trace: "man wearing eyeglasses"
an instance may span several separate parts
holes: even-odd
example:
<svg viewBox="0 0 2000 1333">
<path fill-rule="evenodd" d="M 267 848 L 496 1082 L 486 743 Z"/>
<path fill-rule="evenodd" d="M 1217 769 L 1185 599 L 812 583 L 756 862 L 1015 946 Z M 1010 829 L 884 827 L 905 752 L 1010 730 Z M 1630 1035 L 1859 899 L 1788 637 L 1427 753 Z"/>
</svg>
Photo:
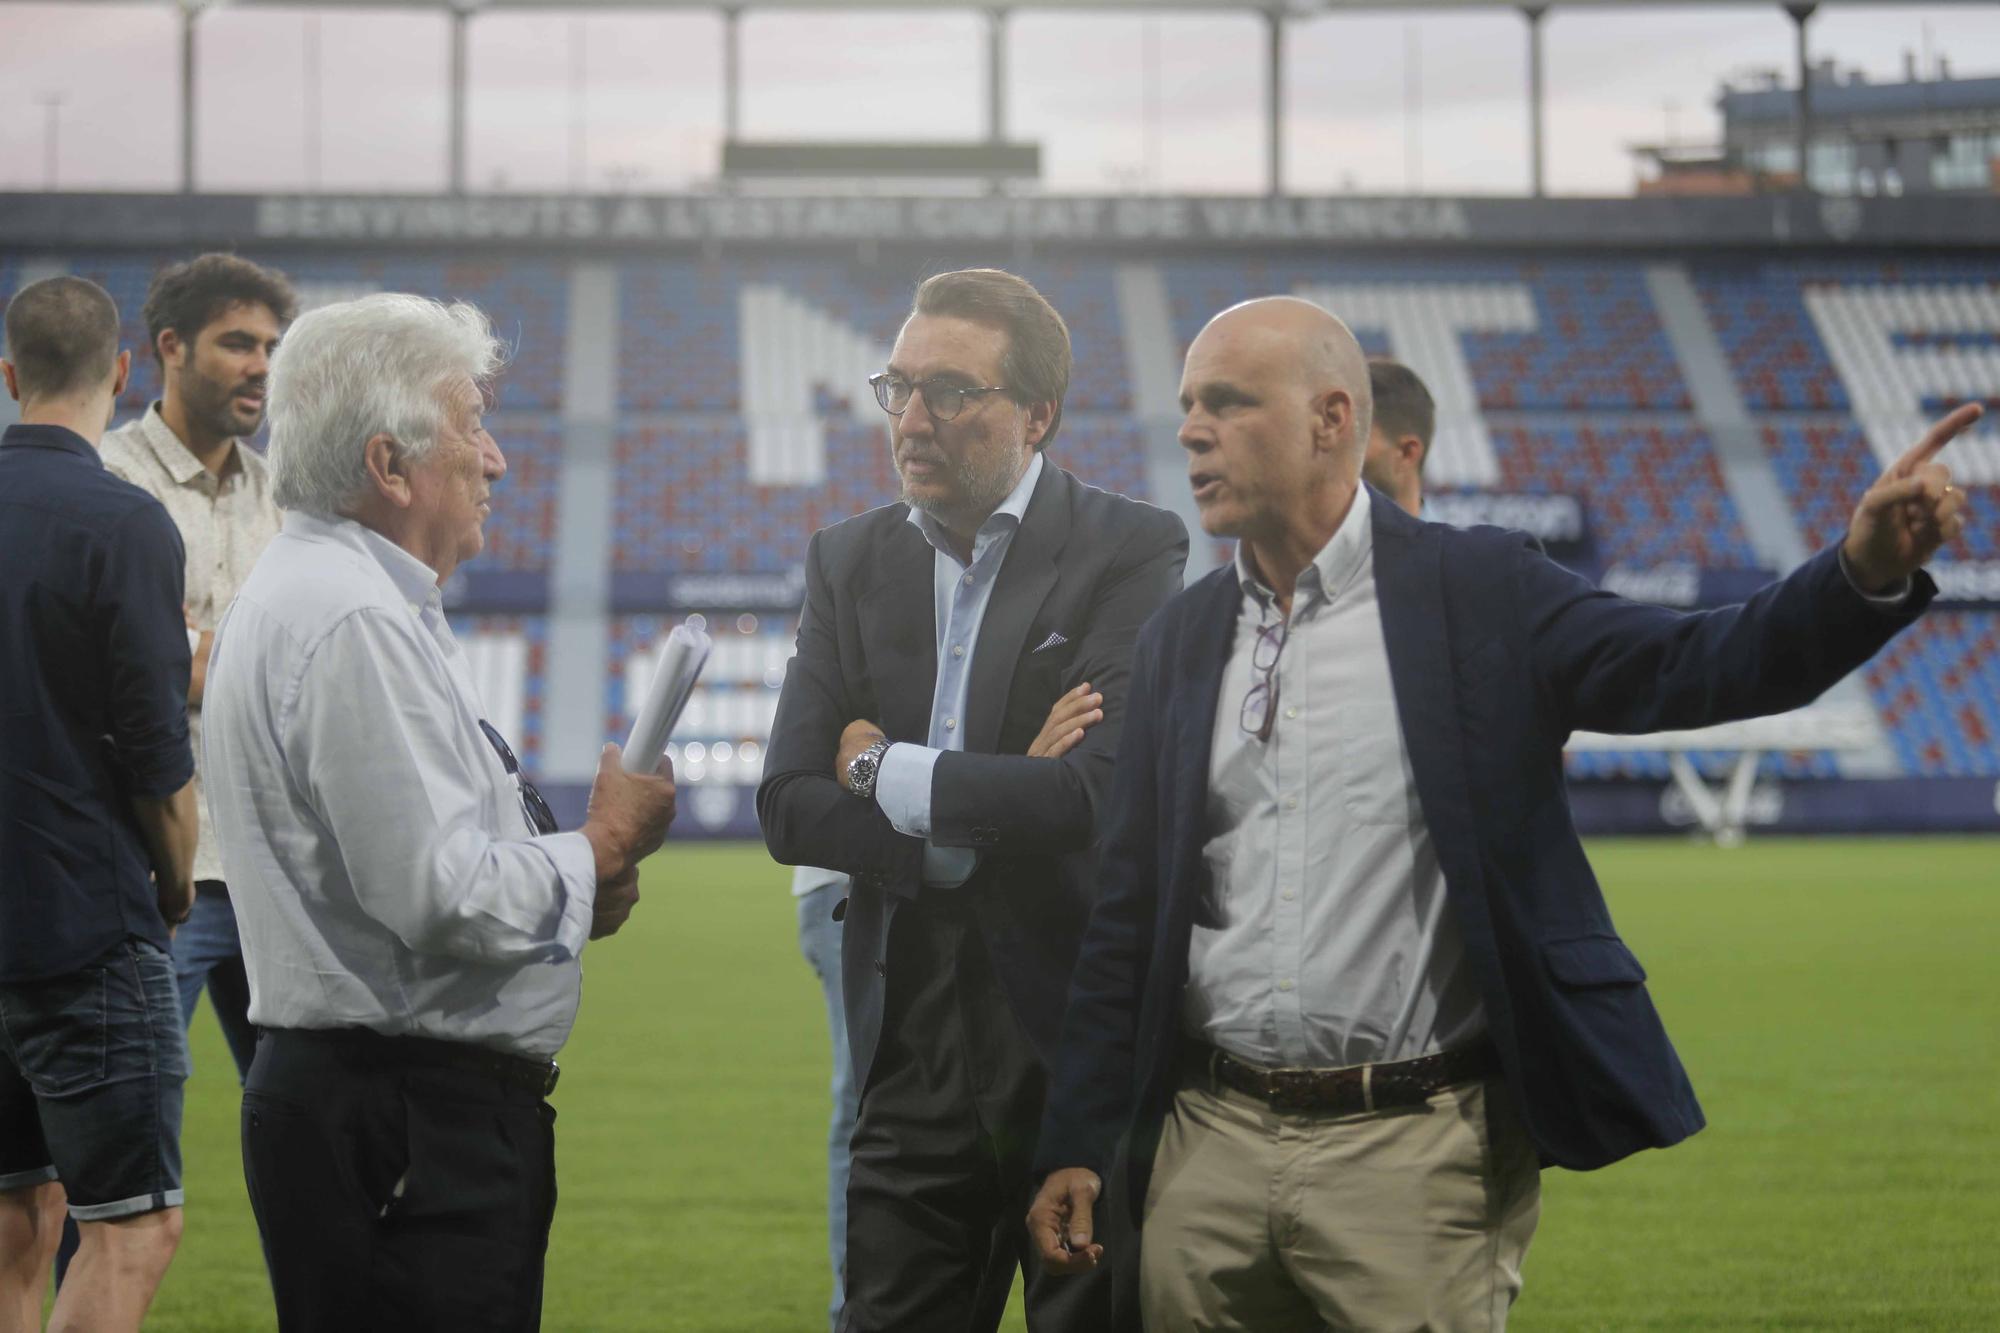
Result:
<svg viewBox="0 0 2000 1333">
<path fill-rule="evenodd" d="M 1538 1164 L 1587 1169 L 1694 1134 L 1704 1118 L 1583 855 L 1567 809 L 1561 748 L 1572 729 L 1636 733 L 1698 726 L 1800 706 L 1852 671 L 1918 615 L 1935 591 L 1920 565 L 1964 527 L 1964 499 L 1933 455 L 1980 415 L 1975 406 L 1949 416 L 1861 499 L 1846 539 L 1741 606 L 1688 615 L 1607 595 L 1546 559 L 1522 534 L 1421 523 L 1359 480 L 1372 411 L 1367 367 L 1349 330 L 1325 310 L 1293 298 L 1265 298 L 1223 311 L 1189 348 L 1182 385 L 1182 442 L 1206 532 L 1240 538 L 1236 562 L 1190 588 L 1150 624 L 1135 653 L 1127 733 L 1105 828 L 1099 895 L 1078 965 L 1037 1161 L 1044 1180 L 1028 1222 L 1051 1269 L 1089 1271 L 1105 1257 L 1096 1195 L 1116 1143 L 1129 1134 L 1133 1202 L 1143 1201 L 1140 1300 L 1148 1330 L 1501 1329 L 1539 1213 Z"/>
<path fill-rule="evenodd" d="M 1092 849 L 1121 725 L 1130 651 L 1140 624 L 1179 587 L 1187 535 L 1172 514 L 1082 485 L 1045 455 L 1060 423 L 1071 363 L 1068 333 L 1056 311 L 1020 277 L 976 269 L 926 280 L 873 389 L 888 414 L 902 499 L 814 535 L 799 635 L 774 722 L 757 804 L 767 843 L 779 862 L 826 867 L 852 876 L 843 929 L 843 987 L 851 1054 L 862 1097 L 851 1149 L 844 1331 L 997 1328 L 1008 1284 L 986 1279 L 995 1255 L 1026 1268 L 1026 1307 L 1033 1328 L 1094 1333 L 1108 1326 L 1108 1279 L 1064 1287 L 1031 1264 L 1019 1219 L 1032 1191 L 1028 1173 L 1057 1026 L 1094 885 Z"/>
<path fill-rule="evenodd" d="M 532 1330 L 540 1326 L 543 1260 L 554 1204 L 552 1061 L 577 1017 L 584 941 L 616 932 L 634 906 L 637 862 L 660 844 L 675 809 L 671 776 L 626 776 L 606 746 L 581 831 L 563 834 L 486 713 L 443 612 L 438 585 L 481 550 L 492 490 L 507 466 L 480 413 L 503 349 L 477 309 L 385 293 L 312 311 L 295 323 L 270 368 L 273 495 L 285 518 L 217 630 L 206 687 L 205 774 L 250 978 L 250 1018 L 262 1031 L 242 1102 L 243 1161 L 283 1330 L 424 1329 Z"/>
</svg>

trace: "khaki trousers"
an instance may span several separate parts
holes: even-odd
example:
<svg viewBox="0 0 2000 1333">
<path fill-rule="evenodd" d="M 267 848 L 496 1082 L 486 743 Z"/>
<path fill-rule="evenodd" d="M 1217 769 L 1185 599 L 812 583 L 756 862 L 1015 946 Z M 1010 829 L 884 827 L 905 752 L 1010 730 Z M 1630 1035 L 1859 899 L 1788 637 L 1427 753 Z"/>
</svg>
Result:
<svg viewBox="0 0 2000 1333">
<path fill-rule="evenodd" d="M 1281 1112 L 1196 1070 L 1184 1079 L 1163 1129 L 1146 1202 L 1141 1247 L 1141 1303 L 1147 1333 L 1240 1330 L 1270 1333 L 1352 1330 L 1356 1333 L 1491 1333 L 1503 1329 L 1540 1211 L 1536 1157 L 1504 1082 L 1474 1082 L 1440 1091 L 1425 1106 L 1340 1116 Z"/>
</svg>

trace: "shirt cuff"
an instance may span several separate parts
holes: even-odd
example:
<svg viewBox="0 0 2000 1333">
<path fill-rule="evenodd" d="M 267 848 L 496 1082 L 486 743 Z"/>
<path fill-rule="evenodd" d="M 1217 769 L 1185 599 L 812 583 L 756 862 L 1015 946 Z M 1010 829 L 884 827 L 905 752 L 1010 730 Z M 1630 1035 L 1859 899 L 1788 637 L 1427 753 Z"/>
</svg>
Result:
<svg viewBox="0 0 2000 1333">
<path fill-rule="evenodd" d="M 595 855 L 587 838 L 580 831 L 535 837 L 531 842 L 549 858 L 556 872 L 563 897 L 554 943 L 572 957 L 579 957 L 589 937 L 593 919 L 596 888 Z"/>
<path fill-rule="evenodd" d="M 118 758 L 126 788 L 133 795 L 155 800 L 163 800 L 177 794 L 196 774 L 195 756 L 185 732 L 178 740 L 152 750 L 136 754 L 119 751 Z"/>
<path fill-rule="evenodd" d="M 841 883 L 849 877 L 843 872 L 819 867 L 799 866 L 794 868 L 791 890 L 792 897 L 803 897 L 822 888 Z"/>
<path fill-rule="evenodd" d="M 201 631 L 189 626 L 186 631 L 191 654 L 198 654 L 200 646 Z"/>
<path fill-rule="evenodd" d="M 1839 568 L 1856 595 L 1873 607 L 1885 611 L 1900 611 L 1914 592 L 1914 580 L 1907 575 L 1887 593 L 1871 593 L 1862 588 L 1856 578 L 1842 549 L 1837 554 Z"/>
<path fill-rule="evenodd" d="M 909 836 L 928 838 L 931 831 L 931 806 L 932 772 L 942 750 L 905 743 L 890 745 L 879 765 L 875 790 L 876 803 L 897 831 Z"/>
</svg>

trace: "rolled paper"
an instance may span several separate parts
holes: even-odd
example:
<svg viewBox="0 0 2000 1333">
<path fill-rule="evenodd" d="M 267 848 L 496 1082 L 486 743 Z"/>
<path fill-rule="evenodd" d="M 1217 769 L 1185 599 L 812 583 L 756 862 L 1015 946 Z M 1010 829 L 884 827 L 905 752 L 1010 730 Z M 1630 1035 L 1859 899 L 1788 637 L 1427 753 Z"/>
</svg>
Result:
<svg viewBox="0 0 2000 1333">
<path fill-rule="evenodd" d="M 713 641 L 705 631 L 682 624 L 674 627 L 668 634 L 642 704 L 623 749 L 621 764 L 627 773 L 648 774 L 656 771 L 668 740 L 683 711 L 709 655 Z"/>
</svg>

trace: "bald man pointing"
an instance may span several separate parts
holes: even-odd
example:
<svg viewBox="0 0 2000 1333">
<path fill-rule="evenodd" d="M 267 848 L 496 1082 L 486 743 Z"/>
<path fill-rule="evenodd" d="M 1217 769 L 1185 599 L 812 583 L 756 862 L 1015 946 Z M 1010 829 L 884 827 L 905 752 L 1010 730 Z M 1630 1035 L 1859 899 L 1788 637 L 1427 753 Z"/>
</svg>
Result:
<svg viewBox="0 0 2000 1333">
<path fill-rule="evenodd" d="M 1190 482 L 1208 534 L 1240 538 L 1236 560 L 1170 601 L 1139 636 L 1099 866 L 1098 893 L 1074 977 L 1036 1162 L 1044 1181 L 1027 1223 L 1046 1265 L 1081 1270 L 1103 1260 L 1092 1212 L 1115 1147 L 1128 1135 L 1133 1207 L 1142 1219 L 1140 1299 L 1147 1330 L 1500 1329 L 1539 1213 L 1539 1165 L 1588 1169 L 1695 1133 L 1704 1117 L 1582 852 L 1565 797 L 1561 746 L 1573 729 L 1634 733 L 1694 727 L 1802 706 L 1864 661 L 1921 612 L 1936 589 L 1919 567 L 1965 524 L 1964 496 L 1933 456 L 1980 414 L 1972 407 L 1949 416 L 1862 497 L 1845 540 L 1739 606 L 1686 615 L 1605 594 L 1541 556 L 1521 533 L 1421 523 L 1359 481 L 1371 412 L 1367 363 L 1344 324 L 1308 302 L 1276 297 L 1229 308 L 1189 348 L 1181 394 Z"/>
</svg>

